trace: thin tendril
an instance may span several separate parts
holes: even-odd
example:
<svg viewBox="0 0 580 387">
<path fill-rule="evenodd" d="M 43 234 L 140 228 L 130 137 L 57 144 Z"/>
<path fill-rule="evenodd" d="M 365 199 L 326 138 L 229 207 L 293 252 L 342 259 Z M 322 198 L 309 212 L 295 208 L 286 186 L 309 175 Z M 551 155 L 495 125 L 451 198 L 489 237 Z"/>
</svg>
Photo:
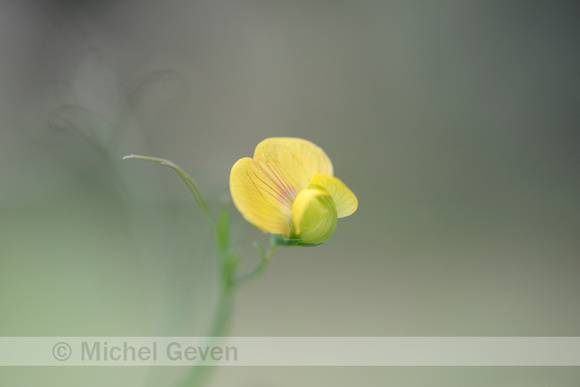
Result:
<svg viewBox="0 0 580 387">
<path fill-rule="evenodd" d="M 194 197 L 212 230 L 215 229 L 216 223 L 217 223 L 199 189 L 191 177 L 180 168 L 177 164 L 165 159 L 147 156 L 143 156 L 131 154 L 123 157 L 123 160 L 128 159 L 138 159 L 158 162 L 173 169 L 181 178 L 186 184 Z"/>
<path fill-rule="evenodd" d="M 267 253 L 264 248 L 256 242 L 254 242 L 254 246 L 258 251 L 260 255 L 261 259 L 260 263 L 250 272 L 239 277 L 234 280 L 234 284 L 237 285 L 258 277 L 265 271 L 273 257 L 276 250 L 278 246 L 272 243 Z"/>
</svg>

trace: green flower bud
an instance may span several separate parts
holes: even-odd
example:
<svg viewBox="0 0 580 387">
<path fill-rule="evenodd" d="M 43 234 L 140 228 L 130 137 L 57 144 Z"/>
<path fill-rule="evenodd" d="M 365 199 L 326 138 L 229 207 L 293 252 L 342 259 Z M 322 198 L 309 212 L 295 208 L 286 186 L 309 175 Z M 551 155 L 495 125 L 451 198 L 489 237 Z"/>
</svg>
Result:
<svg viewBox="0 0 580 387">
<path fill-rule="evenodd" d="M 292 207 L 293 229 L 293 234 L 290 238 L 296 238 L 301 240 L 300 245 L 315 245 L 320 244 L 328 240 L 333 234 L 337 225 L 337 210 L 331 195 L 325 188 L 317 185 L 310 185 L 305 189 L 300 191 L 295 200 Z"/>
</svg>

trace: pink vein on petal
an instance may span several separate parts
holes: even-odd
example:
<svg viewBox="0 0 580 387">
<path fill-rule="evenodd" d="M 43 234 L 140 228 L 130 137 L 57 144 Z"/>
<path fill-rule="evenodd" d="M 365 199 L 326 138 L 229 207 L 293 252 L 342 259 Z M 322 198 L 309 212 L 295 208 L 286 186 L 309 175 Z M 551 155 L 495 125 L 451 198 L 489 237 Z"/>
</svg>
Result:
<svg viewBox="0 0 580 387">
<path fill-rule="evenodd" d="M 274 164 L 267 161 L 262 165 L 256 161 L 256 163 L 262 170 L 265 174 L 269 176 L 272 181 L 277 185 L 281 192 L 283 192 L 288 205 L 291 206 L 292 203 L 297 194 L 297 190 L 288 180 L 285 174 Z M 265 170 L 267 166 L 268 170 Z"/>
<path fill-rule="evenodd" d="M 282 195 L 283 191 L 276 182 L 272 180 L 268 174 L 260 168 L 262 171 L 269 179 L 264 179 L 258 175 L 255 171 L 253 172 L 256 179 L 263 183 L 267 187 L 271 190 L 271 192 L 267 190 L 261 189 L 250 179 L 258 192 L 261 192 L 270 196 L 281 204 L 282 206 L 287 207 L 289 206 L 288 202 L 288 198 L 285 197 L 285 195 Z M 281 190 L 278 190 L 269 183 L 272 183 Z"/>
<path fill-rule="evenodd" d="M 279 202 L 281 204 L 287 207 L 291 208 L 294 199 L 296 195 L 294 192 L 297 191 L 292 187 L 286 187 L 281 179 L 277 176 L 269 165 L 270 173 L 268 173 L 262 165 L 254 160 L 255 163 L 260 169 L 278 189 L 278 191 L 269 185 L 258 177 L 262 182 L 275 192 L 280 192 L 280 196 L 276 198 Z"/>
</svg>

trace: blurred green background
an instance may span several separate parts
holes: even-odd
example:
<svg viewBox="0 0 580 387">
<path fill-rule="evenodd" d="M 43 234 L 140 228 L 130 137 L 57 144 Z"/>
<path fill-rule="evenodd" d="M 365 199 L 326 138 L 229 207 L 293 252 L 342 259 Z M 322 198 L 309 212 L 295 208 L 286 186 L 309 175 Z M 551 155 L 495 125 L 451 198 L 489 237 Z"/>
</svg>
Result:
<svg viewBox="0 0 580 387">
<path fill-rule="evenodd" d="M 237 293 L 232 335 L 243 336 L 580 336 L 580 49 L 580 3 L 569 1 L 534 2 L 474 1 L 135 1 L 3 0 L 0 7 L 0 336 L 189 336 L 206 334 L 215 299 L 216 269 L 212 240 L 189 193 L 173 172 L 153 163 L 120 160 L 132 152 L 172 159 L 193 175 L 215 209 L 228 189 L 229 169 L 238 158 L 252 155 L 256 143 L 270 136 L 294 136 L 309 139 L 323 148 L 333 160 L 336 174 L 359 196 L 358 213 L 341 221 L 333 239 L 319 247 L 280 249 L 265 275 Z M 579 368 L 438 368 L 232 368 L 217 369 L 209 385 L 258 387 L 384 385 L 411 386 L 579 386 Z M 59 368 L 0 368 L 0 386 L 171 386 L 187 371 L 180 368 Z M 251 242 L 268 240 L 231 208 L 235 240 L 245 257 L 243 269 L 249 271 L 258 260 Z"/>
</svg>

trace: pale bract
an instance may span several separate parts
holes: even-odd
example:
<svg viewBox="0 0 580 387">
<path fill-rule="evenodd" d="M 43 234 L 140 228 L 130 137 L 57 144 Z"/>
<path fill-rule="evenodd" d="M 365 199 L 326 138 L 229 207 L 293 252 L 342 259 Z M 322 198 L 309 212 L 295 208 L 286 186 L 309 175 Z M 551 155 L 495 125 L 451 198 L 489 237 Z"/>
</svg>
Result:
<svg viewBox="0 0 580 387">
<path fill-rule="evenodd" d="M 257 145 L 253 158 L 243 158 L 237 161 L 232 168 L 230 176 L 230 189 L 233 202 L 247 221 L 263 231 L 280 236 L 277 240 L 282 244 L 315 245 L 327 241 L 333 234 L 337 225 L 337 219 L 353 214 L 358 206 L 358 200 L 349 188 L 340 180 L 333 176 L 333 167 L 331 161 L 322 149 L 309 141 L 297 138 L 267 138 Z"/>
</svg>

